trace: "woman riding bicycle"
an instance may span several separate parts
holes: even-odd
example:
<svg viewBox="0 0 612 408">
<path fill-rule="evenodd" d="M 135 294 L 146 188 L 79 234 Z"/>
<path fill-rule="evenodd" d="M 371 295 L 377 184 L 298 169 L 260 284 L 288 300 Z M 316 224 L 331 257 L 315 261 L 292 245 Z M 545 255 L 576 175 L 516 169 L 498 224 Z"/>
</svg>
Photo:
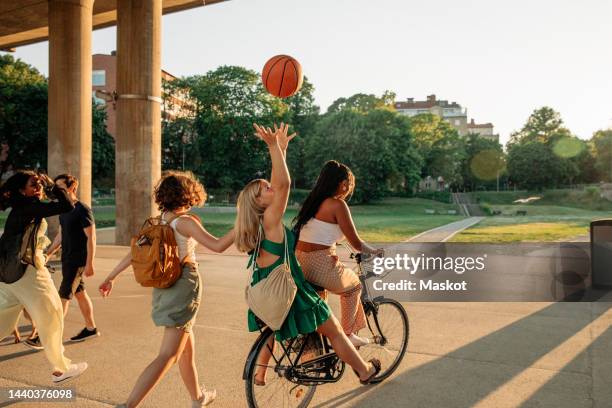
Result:
<svg viewBox="0 0 612 408">
<path fill-rule="evenodd" d="M 322 169 L 315 186 L 307 197 L 294 221 L 294 232 L 299 238 L 296 248 L 296 255 L 307 281 L 341 296 L 341 322 L 344 332 L 355 347 L 363 346 L 369 343 L 368 339 L 360 337 L 356 334 L 366 326 L 366 318 L 360 297 L 362 289 L 358 275 L 340 262 L 336 253 L 336 243 L 346 238 L 355 250 L 366 253 L 377 253 L 381 252 L 361 240 L 356 230 L 346 200 L 352 195 L 355 184 L 353 173 L 347 166 L 333 160 L 327 162 Z"/>
<path fill-rule="evenodd" d="M 272 164 L 271 182 L 261 179 L 252 180 L 241 192 L 237 204 L 238 211 L 235 227 L 235 244 L 240 251 L 252 253 L 251 258 L 257 252 L 257 258 L 250 260 L 258 265 L 251 279 L 251 286 L 267 277 L 269 273 L 284 262 L 284 240 L 287 239 L 287 245 L 293 249 L 295 239 L 293 233 L 283 225 L 282 219 L 286 209 L 291 183 L 286 161 L 286 151 L 288 143 L 295 135 L 287 136 L 289 126 L 281 123 L 280 127 L 274 126 L 274 130 L 254 125 L 258 137 L 267 144 Z M 368 364 L 363 360 L 342 330 L 337 320 L 332 314 L 328 306 L 305 279 L 293 251 L 289 251 L 289 263 L 292 277 L 297 287 L 297 293 L 285 321 L 276 333 L 277 340 L 281 341 L 316 331 L 327 337 L 338 356 L 352 367 L 357 372 L 362 383 L 367 384 L 380 370 L 380 362 L 373 358 Z M 265 385 L 266 367 L 271 356 L 270 351 L 266 350 L 259 363 L 260 368 L 255 376 L 255 384 Z M 249 309 L 248 316 L 248 326 L 250 331 L 257 331 L 263 325 Z M 260 225 L 263 229 L 263 236 L 259 251 L 255 251 L 257 244 Z M 272 337 L 268 347 L 273 348 Z"/>
</svg>

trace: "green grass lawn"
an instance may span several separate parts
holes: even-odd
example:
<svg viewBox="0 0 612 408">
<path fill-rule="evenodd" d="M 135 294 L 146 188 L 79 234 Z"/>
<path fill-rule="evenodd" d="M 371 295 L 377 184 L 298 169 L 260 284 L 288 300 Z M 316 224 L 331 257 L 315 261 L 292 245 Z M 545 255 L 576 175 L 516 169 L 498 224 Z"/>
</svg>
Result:
<svg viewBox="0 0 612 408">
<path fill-rule="evenodd" d="M 530 204 L 526 205 L 491 205 L 492 209 L 502 210 L 502 214 L 515 214 L 517 210 L 528 211 L 526 216 L 489 216 L 473 227 L 458 234 L 451 239 L 452 242 L 490 242 L 495 243 L 529 241 L 552 241 L 569 240 L 588 234 L 590 221 L 602 218 L 608 218 L 612 215 L 611 211 L 599 211 L 554 205 L 541 205 Z"/>
<path fill-rule="evenodd" d="M 515 191 L 493 192 L 479 192 L 473 193 L 480 203 L 491 210 L 501 211 L 502 215 L 490 216 L 486 218 L 478 224 L 456 235 L 451 241 L 456 242 L 490 242 L 553 241 L 570 240 L 583 237 L 589 233 L 589 224 L 593 219 L 608 218 L 612 216 L 612 202 L 602 198 L 598 187 L 594 186 L 583 189 L 571 189 L 547 190 L 543 192 Z M 541 199 L 528 204 L 513 204 L 514 200 L 525 198 L 538 195 Z M 527 215 L 523 216 L 515 215 L 517 211 L 526 211 Z"/>
<path fill-rule="evenodd" d="M 439 215 L 450 210 L 456 210 L 455 205 L 419 198 L 388 198 L 373 204 L 351 206 L 353 217 L 361 237 L 369 242 L 394 242 L 401 241 L 426 230 L 461 219 L 460 215 Z M 236 214 L 226 213 L 211 213 L 198 208 L 193 211 L 199 214 L 205 227 L 212 233 L 216 235 L 225 234 L 233 225 Z M 115 208 L 111 206 L 93 207 L 97 228 L 115 226 Z M 286 224 L 290 225 L 297 212 L 295 208 L 289 208 L 285 217 Z M 0 229 L 4 224 L 7 213 L 0 213 Z M 439 214 L 433 215 L 425 214 L 425 210 L 434 210 Z"/>
<path fill-rule="evenodd" d="M 432 209 L 440 212 L 455 209 L 454 205 L 441 203 L 429 200 L 414 198 L 388 198 L 375 204 L 352 206 L 351 209 L 354 220 L 362 239 L 372 242 L 395 242 L 404 240 L 423 231 L 451 222 L 461 219 L 460 215 L 425 215 L 425 209 Z M 232 227 L 235 218 L 235 214 L 214 213 L 204 213 L 196 209 L 200 216 L 205 227 L 212 233 L 216 235 L 224 234 Z M 288 209 L 285 218 L 286 225 L 290 225 L 297 213 L 297 209 Z"/>
</svg>

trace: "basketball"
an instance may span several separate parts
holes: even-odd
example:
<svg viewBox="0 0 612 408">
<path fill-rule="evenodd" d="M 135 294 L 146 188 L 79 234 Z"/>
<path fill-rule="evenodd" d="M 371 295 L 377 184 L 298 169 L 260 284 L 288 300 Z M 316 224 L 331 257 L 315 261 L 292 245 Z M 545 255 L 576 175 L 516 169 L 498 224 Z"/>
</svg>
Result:
<svg viewBox="0 0 612 408">
<path fill-rule="evenodd" d="M 297 60 L 287 55 L 277 55 L 268 60 L 263 69 L 262 74 L 262 78 L 263 84 L 269 93 L 277 97 L 284 98 L 290 97 L 300 90 L 303 82 L 303 75 L 301 66 Z"/>
</svg>

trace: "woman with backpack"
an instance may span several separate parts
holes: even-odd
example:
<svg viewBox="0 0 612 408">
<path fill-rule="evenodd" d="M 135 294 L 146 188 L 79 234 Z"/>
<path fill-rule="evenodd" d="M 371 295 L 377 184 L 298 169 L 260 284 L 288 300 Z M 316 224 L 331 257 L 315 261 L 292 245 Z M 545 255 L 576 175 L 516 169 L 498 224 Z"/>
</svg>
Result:
<svg viewBox="0 0 612 408">
<path fill-rule="evenodd" d="M 194 337 L 192 329 L 201 300 L 201 281 L 196 260 L 195 249 L 198 243 L 215 252 L 223 252 L 231 245 L 234 239 L 233 230 L 221 238 L 216 238 L 205 230 L 195 215 L 188 213 L 193 206 L 200 206 L 205 202 L 206 193 L 201 183 L 189 172 L 167 172 L 157 184 L 154 191 L 154 198 L 161 213 L 162 223 L 168 223 L 173 230 L 182 266 L 182 274 L 173 285 L 165 289 L 153 288 L 152 318 L 156 326 L 165 327 L 162 343 L 158 356 L 147 366 L 139 377 L 125 405 L 130 408 L 138 405 L 172 366 L 178 362 L 181 377 L 192 399 L 192 407 L 201 407 L 210 404 L 216 397 L 216 391 L 200 387 L 195 361 Z M 131 264 L 132 256 L 130 252 L 117 265 L 100 286 L 100 291 L 103 297 L 109 296 L 112 290 L 115 278 Z"/>
<path fill-rule="evenodd" d="M 37 323 L 38 334 L 47 359 L 53 365 L 52 382 L 59 383 L 78 376 L 88 368 L 85 362 L 74 364 L 65 357 L 62 337 L 64 324 L 61 301 L 47 268 L 44 250 L 51 242 L 46 236 L 47 224 L 45 218 L 71 211 L 73 207 L 65 190 L 61 189 L 46 177 L 31 171 L 18 171 L 0 187 L 0 209 L 5 210 L 11 207 L 0 242 L 0 340 L 10 334 L 18 321 L 23 307 L 27 310 L 33 321 Z M 48 185 L 50 195 L 56 197 L 58 201 L 48 202 L 41 201 L 45 196 L 42 184 Z"/>
<path fill-rule="evenodd" d="M 277 340 L 281 341 L 316 331 L 328 337 L 336 354 L 354 369 L 362 384 L 368 384 L 381 370 L 380 360 L 374 359 L 367 362 L 360 356 L 327 305 L 306 280 L 294 253 L 295 236 L 291 230 L 284 226 L 283 219 L 286 209 L 291 185 L 289 172 L 286 163 L 286 152 L 288 143 L 294 136 L 288 136 L 288 125 L 281 124 L 273 130 L 255 125 L 256 135 L 267 144 L 272 164 L 271 180 L 256 179 L 248 183 L 239 195 L 237 204 L 238 210 L 235 227 L 236 247 L 242 252 L 247 252 L 251 254 L 250 264 L 255 264 L 250 284 L 251 288 L 272 276 L 280 265 L 288 264 L 292 278 L 297 289 L 289 310 L 281 326 L 275 333 Z M 255 375 L 255 385 L 265 385 L 268 362 L 271 356 L 270 352 L 264 352 L 258 364 L 260 368 Z M 248 310 L 248 326 L 250 331 L 258 331 L 262 326 L 261 317 Z M 269 347 L 274 347 L 272 341 Z"/>
</svg>

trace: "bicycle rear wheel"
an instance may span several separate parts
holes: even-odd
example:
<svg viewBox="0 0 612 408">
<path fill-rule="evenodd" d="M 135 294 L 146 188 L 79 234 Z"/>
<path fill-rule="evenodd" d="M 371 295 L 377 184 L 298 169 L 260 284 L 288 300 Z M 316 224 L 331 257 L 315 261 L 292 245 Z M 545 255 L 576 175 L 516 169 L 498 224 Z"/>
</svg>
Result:
<svg viewBox="0 0 612 408">
<path fill-rule="evenodd" d="M 374 300 L 375 310 L 369 310 L 367 314 L 368 326 L 364 329 L 367 333 L 361 332 L 370 340 L 370 344 L 360 347 L 359 351 L 364 360 L 368 361 L 369 359 L 376 358 L 381 361 L 382 369 L 380 373 L 374 379 L 373 383 L 381 382 L 392 374 L 397 368 L 401 362 L 406 351 L 409 337 L 409 322 L 407 314 L 405 310 L 400 303 L 394 300 L 385 298 L 378 300 Z"/>
<path fill-rule="evenodd" d="M 295 345 L 286 354 L 281 345 L 275 338 L 273 332 L 268 330 L 259 340 L 258 346 L 253 350 L 254 354 L 248 358 L 252 360 L 246 372 L 245 383 L 247 401 L 249 408 L 267 408 L 271 407 L 288 408 L 306 408 L 313 397 L 316 390 L 316 385 L 302 385 L 289 381 L 285 376 L 286 371 L 292 367 L 289 361 L 294 361 L 299 350 Z M 265 385 L 255 385 L 255 379 L 256 372 L 266 368 Z M 271 351 L 272 356 L 266 364 L 265 355 Z"/>
</svg>

